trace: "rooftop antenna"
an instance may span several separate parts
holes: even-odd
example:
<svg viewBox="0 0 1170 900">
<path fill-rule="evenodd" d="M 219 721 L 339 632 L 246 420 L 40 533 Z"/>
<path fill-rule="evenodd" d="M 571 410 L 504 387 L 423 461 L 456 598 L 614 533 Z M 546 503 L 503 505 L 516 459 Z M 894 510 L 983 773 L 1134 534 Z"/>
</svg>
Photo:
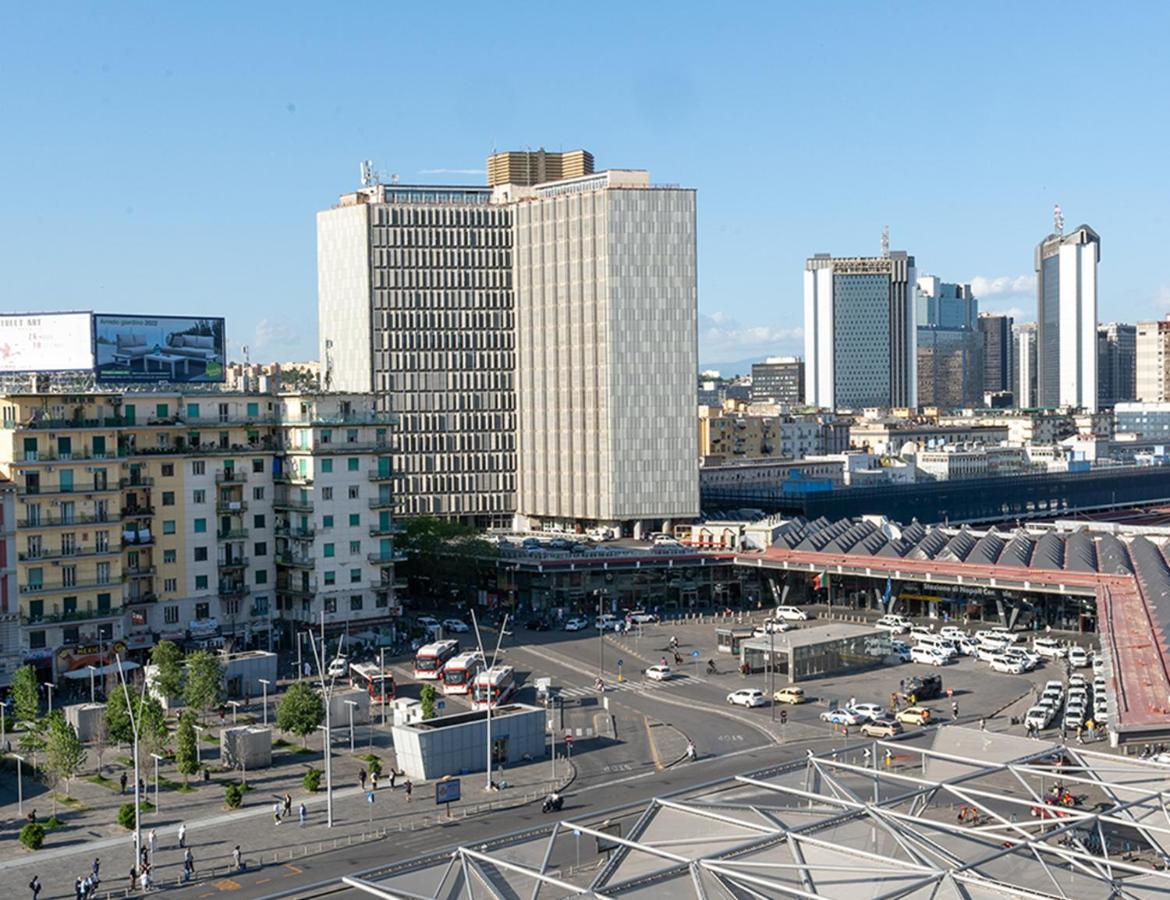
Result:
<svg viewBox="0 0 1170 900">
<path fill-rule="evenodd" d="M 889 258 L 890 254 L 889 227 L 888 225 L 883 225 L 881 237 L 881 254 L 882 258 Z"/>
<path fill-rule="evenodd" d="M 361 187 L 367 188 L 374 186 L 380 183 L 379 177 L 373 166 L 372 160 L 364 160 L 360 162 L 360 169 Z"/>
<path fill-rule="evenodd" d="M 1064 225 L 1064 218 L 1062 210 L 1059 204 L 1055 204 L 1053 212 L 1054 228 L 1054 233 L 1059 236 L 1063 235 Z"/>
</svg>

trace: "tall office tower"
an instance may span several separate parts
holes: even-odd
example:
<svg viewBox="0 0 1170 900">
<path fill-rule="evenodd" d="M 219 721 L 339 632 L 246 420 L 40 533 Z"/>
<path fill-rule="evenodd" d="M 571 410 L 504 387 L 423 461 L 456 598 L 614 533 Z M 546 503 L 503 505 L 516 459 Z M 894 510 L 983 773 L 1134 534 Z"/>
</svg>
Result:
<svg viewBox="0 0 1170 900">
<path fill-rule="evenodd" d="M 1097 267 L 1100 257 L 1100 238 L 1088 225 L 1081 225 L 1069 234 L 1063 234 L 1063 222 L 1058 211 L 1055 233 L 1049 235 L 1036 247 L 1035 268 L 1037 274 L 1038 326 L 1037 351 L 1038 387 L 1038 405 L 1045 408 L 1072 407 L 1095 413 L 1097 406 Z"/>
<path fill-rule="evenodd" d="M 981 336 L 977 327 L 978 305 L 969 285 L 944 283 L 935 276 L 926 275 L 918 277 L 915 288 L 916 316 L 917 391 L 919 404 L 948 408 L 981 406 L 983 392 Z"/>
<path fill-rule="evenodd" d="M 769 357 L 762 363 L 753 363 L 751 371 L 751 401 L 756 402 L 772 402 L 790 405 L 800 405 L 804 400 L 804 364 L 800 357 L 789 356 L 787 357 Z"/>
<path fill-rule="evenodd" d="M 1136 361 L 1136 400 L 1144 402 L 1165 402 L 1170 400 L 1170 317 L 1162 320 L 1139 322 L 1136 327 L 1135 353 Z"/>
<path fill-rule="evenodd" d="M 817 254 L 807 260 L 804 275 L 805 386 L 807 405 L 824 408 L 913 407 L 917 405 L 915 310 L 914 290 L 916 275 L 914 258 L 903 252 L 891 252 L 888 256 L 834 258 L 828 254 Z"/>
<path fill-rule="evenodd" d="M 1032 322 L 1013 325 L 1012 386 L 1015 396 L 1015 404 L 1017 408 L 1024 409 L 1035 408 L 1037 404 L 1037 324 Z"/>
<path fill-rule="evenodd" d="M 487 181 L 490 186 L 509 184 L 527 186 L 591 174 L 594 170 L 594 160 L 592 154 L 582 149 L 564 152 L 548 152 L 542 148 L 536 151 L 502 152 L 494 153 L 487 158 Z"/>
<path fill-rule="evenodd" d="M 650 523 L 697 515 L 699 506 L 697 461 L 694 442 L 697 370 L 697 296 L 695 191 L 651 185 L 646 171 L 609 171 L 526 189 L 528 196 L 515 204 L 514 284 L 517 326 L 516 361 L 518 426 L 518 515 L 530 523 L 569 522 L 621 523 L 638 534 Z"/>
<path fill-rule="evenodd" d="M 1116 403 L 1132 401 L 1136 396 L 1136 338 L 1137 330 L 1135 326 L 1121 323 L 1111 323 L 1097 326 L 1098 406 L 1111 409 Z"/>
<path fill-rule="evenodd" d="M 981 336 L 983 364 L 983 391 L 988 392 L 1004 392 L 1013 390 L 1012 335 L 1013 317 L 984 313 L 978 316 L 978 326 Z"/>
<path fill-rule="evenodd" d="M 318 213 L 318 278 L 322 384 L 326 390 L 374 392 L 378 411 L 398 413 L 398 424 L 391 434 L 396 473 L 395 516 L 437 515 L 480 525 L 507 525 L 515 509 L 515 418 L 512 271 L 512 208 L 492 203 L 492 188 L 388 185 L 377 184 L 343 196 L 337 207 Z"/>
</svg>

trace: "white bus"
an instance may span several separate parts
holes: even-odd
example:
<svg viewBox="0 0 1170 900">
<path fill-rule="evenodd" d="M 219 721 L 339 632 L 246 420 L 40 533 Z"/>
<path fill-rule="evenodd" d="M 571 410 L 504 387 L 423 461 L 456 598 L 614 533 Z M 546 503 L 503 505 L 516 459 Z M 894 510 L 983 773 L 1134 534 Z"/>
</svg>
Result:
<svg viewBox="0 0 1170 900">
<path fill-rule="evenodd" d="M 515 689 L 514 673 L 513 666 L 497 665 L 481 671 L 476 675 L 472 683 L 472 709 L 477 710 L 497 707 L 510 699 Z"/>
<path fill-rule="evenodd" d="M 420 680 L 439 680 L 446 664 L 459 653 L 459 644 L 457 640 L 449 639 L 434 642 L 423 646 L 418 649 L 414 666 L 414 678 Z"/>
<path fill-rule="evenodd" d="M 476 674 L 483 666 L 483 659 L 479 651 L 468 651 L 460 654 L 451 659 L 444 668 L 442 676 L 442 692 L 447 695 L 460 694 L 467 695 L 470 691 L 471 683 Z"/>
<path fill-rule="evenodd" d="M 395 697 L 395 684 L 392 672 L 384 671 L 375 663 L 356 663 L 349 667 L 351 686 L 358 689 L 367 690 L 372 702 L 392 701 Z"/>
</svg>

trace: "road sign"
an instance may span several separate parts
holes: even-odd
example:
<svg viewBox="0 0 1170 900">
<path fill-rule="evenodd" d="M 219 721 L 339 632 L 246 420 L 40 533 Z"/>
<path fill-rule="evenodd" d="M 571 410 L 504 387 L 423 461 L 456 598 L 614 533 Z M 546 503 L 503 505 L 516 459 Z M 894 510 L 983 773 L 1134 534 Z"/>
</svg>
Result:
<svg viewBox="0 0 1170 900">
<path fill-rule="evenodd" d="M 372 790 L 367 793 L 367 802 L 372 805 L 375 801 L 375 795 Z"/>
<path fill-rule="evenodd" d="M 441 780 L 435 783 L 435 800 L 436 804 L 456 802 L 460 800 L 461 792 L 461 780 L 457 778 Z"/>
<path fill-rule="evenodd" d="M 701 654 L 699 650 L 693 650 L 690 655 L 694 658 L 697 658 L 701 656 Z"/>
<path fill-rule="evenodd" d="M 624 660 L 619 658 L 617 661 L 617 665 L 619 668 L 623 666 Z"/>
<path fill-rule="evenodd" d="M 445 699 L 437 699 L 435 704 L 437 710 L 441 710 L 445 709 Z"/>
</svg>

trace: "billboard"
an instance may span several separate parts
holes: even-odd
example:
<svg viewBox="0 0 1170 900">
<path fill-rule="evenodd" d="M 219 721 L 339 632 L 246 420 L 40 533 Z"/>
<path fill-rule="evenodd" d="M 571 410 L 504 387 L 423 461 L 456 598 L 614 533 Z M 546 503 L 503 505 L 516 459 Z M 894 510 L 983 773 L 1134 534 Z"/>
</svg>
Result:
<svg viewBox="0 0 1170 900">
<path fill-rule="evenodd" d="M 222 382 L 225 378 L 225 331 L 223 318 L 201 317 L 118 315 L 97 313 L 93 317 L 93 363 L 96 379 L 107 382 Z"/>
<path fill-rule="evenodd" d="M 43 372 L 89 370 L 93 363 L 91 324 L 91 314 L 87 312 L 67 312 L 0 315 L 0 373 Z"/>
</svg>

